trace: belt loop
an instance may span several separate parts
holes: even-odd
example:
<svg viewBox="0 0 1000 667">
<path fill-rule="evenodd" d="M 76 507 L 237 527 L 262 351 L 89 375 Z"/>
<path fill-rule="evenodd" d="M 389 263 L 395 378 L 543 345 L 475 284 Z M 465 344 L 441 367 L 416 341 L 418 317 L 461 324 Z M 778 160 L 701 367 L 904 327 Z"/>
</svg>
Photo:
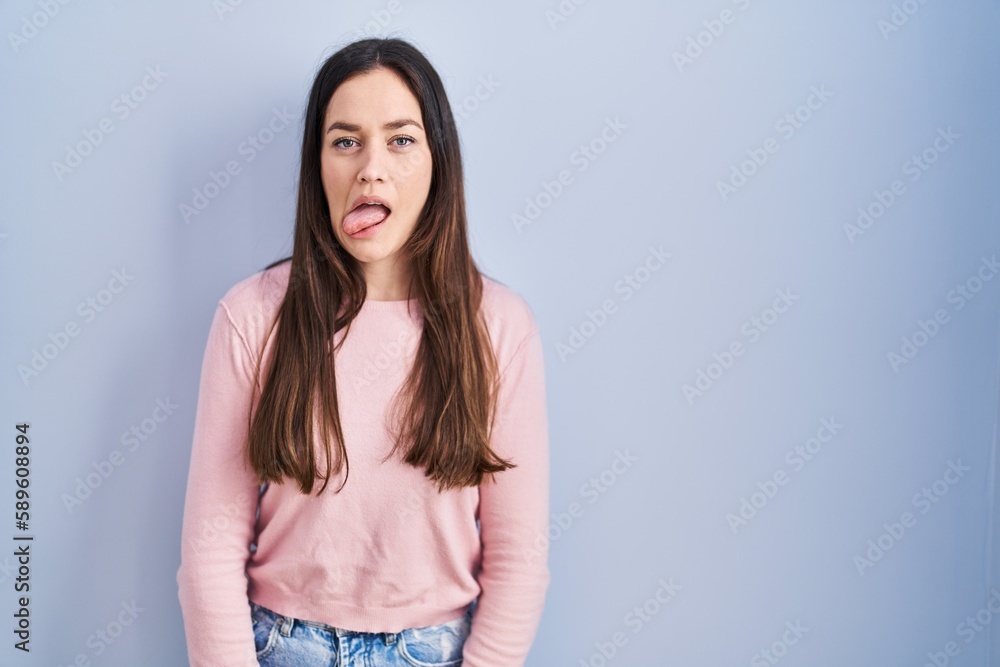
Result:
<svg viewBox="0 0 1000 667">
<path fill-rule="evenodd" d="M 385 637 L 385 643 L 387 646 L 391 646 L 395 644 L 397 639 L 397 633 L 391 632 L 387 632 L 389 633 L 384 633 Z"/>
<path fill-rule="evenodd" d="M 289 637 L 291 633 L 294 626 L 294 618 L 286 616 L 282 616 L 281 619 L 280 633 L 285 637 Z"/>
</svg>

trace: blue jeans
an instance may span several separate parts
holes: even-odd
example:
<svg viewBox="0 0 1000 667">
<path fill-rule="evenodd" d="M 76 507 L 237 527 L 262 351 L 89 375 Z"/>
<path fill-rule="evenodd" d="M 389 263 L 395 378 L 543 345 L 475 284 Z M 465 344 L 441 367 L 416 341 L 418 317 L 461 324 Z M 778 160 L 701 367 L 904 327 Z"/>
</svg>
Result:
<svg viewBox="0 0 1000 667">
<path fill-rule="evenodd" d="M 371 633 L 341 629 L 322 623 L 283 616 L 250 600 L 250 605 L 258 663 L 263 667 L 356 667 L 367 666 L 458 667 L 462 664 L 463 647 L 471 627 L 474 605 L 471 605 L 463 617 L 441 624 L 403 630 L 395 633 L 379 632 Z"/>
</svg>

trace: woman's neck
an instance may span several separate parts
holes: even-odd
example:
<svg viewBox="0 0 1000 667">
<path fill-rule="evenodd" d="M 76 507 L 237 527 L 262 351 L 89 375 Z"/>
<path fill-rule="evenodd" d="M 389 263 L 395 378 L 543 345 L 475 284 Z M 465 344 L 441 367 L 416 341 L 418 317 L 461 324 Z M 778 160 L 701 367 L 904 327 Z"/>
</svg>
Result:
<svg viewBox="0 0 1000 667">
<path fill-rule="evenodd" d="M 405 301 L 408 297 L 407 290 L 411 277 L 411 272 L 407 270 L 402 270 L 396 265 L 383 262 L 362 265 L 362 270 L 366 283 L 366 300 L 373 301 Z"/>
</svg>

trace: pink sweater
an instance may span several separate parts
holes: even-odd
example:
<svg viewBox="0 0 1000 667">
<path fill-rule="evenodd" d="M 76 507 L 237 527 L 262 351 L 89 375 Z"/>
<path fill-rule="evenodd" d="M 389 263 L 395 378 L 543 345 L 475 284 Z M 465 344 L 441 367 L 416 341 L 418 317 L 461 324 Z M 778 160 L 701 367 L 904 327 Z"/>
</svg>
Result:
<svg viewBox="0 0 1000 667">
<path fill-rule="evenodd" d="M 345 473 L 333 477 L 322 495 L 303 496 L 294 483 L 270 484 L 262 494 L 253 473 L 242 463 L 255 358 L 283 296 L 290 269 L 290 261 L 237 282 L 219 301 L 203 358 L 182 530 L 181 561 L 177 577 L 191 667 L 257 667 L 248 599 L 285 615 L 358 631 L 389 633 L 459 618 L 473 599 L 480 596 L 463 656 L 463 667 L 510 667 L 523 664 L 537 631 L 550 578 L 547 556 L 549 458 L 543 358 L 539 332 L 528 304 L 510 289 L 484 276 L 483 307 L 501 371 L 501 390 L 491 446 L 501 458 L 511 459 L 519 466 L 496 475 L 496 482 L 440 494 L 422 471 L 400 461 L 399 454 L 382 463 L 392 444 L 384 419 L 393 393 L 401 384 L 414 358 L 422 324 L 417 300 L 410 303 L 415 314 L 407 315 L 407 301 L 366 301 L 335 357 L 338 398 L 350 469 L 346 486 L 336 495 Z M 273 349 L 274 335 L 265 350 L 265 368 Z"/>
</svg>

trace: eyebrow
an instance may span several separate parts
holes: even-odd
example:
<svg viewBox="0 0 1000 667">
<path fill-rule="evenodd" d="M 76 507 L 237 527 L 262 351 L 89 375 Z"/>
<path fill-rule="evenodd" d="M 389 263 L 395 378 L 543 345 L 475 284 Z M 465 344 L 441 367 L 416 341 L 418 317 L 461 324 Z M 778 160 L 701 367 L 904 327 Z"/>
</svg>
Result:
<svg viewBox="0 0 1000 667">
<path fill-rule="evenodd" d="M 407 125 L 413 125 L 422 130 L 422 126 L 414 120 L 404 118 L 385 123 L 382 127 L 385 130 L 395 130 Z M 350 132 L 361 132 L 361 126 L 341 121 L 335 121 L 327 130 L 327 134 L 332 131 L 338 129 Z"/>
</svg>

